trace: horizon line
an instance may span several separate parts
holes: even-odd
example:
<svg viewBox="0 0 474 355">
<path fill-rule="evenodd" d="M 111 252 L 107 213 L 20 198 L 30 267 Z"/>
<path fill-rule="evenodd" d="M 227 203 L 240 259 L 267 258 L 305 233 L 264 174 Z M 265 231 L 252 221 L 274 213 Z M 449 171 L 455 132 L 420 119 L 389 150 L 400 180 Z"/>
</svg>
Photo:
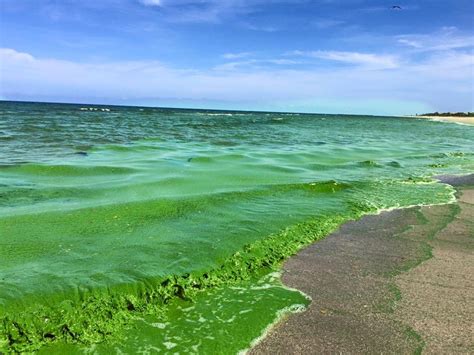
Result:
<svg viewBox="0 0 474 355">
<path fill-rule="evenodd" d="M 129 104 L 130 105 L 118 104 L 92 103 L 80 102 L 43 101 L 15 100 L 4 99 L 0 99 L 0 102 L 25 103 L 38 104 L 52 104 L 75 105 L 103 106 L 122 107 L 144 108 L 155 109 L 178 110 L 201 111 L 231 112 L 256 113 L 277 113 L 286 114 L 309 115 L 318 115 L 341 116 L 360 116 L 383 117 L 413 117 L 420 114 L 416 113 L 408 115 L 388 115 L 366 114 L 335 113 L 313 112 L 276 111 L 254 110 L 224 109 L 210 108 L 175 107 L 165 106 L 148 106 Z"/>
</svg>

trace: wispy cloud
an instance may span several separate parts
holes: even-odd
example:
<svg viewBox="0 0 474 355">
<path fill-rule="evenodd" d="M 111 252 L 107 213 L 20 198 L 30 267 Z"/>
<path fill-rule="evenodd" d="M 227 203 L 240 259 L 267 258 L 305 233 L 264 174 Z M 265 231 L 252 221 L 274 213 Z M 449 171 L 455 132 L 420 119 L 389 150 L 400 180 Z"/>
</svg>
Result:
<svg viewBox="0 0 474 355">
<path fill-rule="evenodd" d="M 385 55 L 366 53 L 343 51 L 301 51 L 298 50 L 287 53 L 290 55 L 311 57 L 330 61 L 334 61 L 354 65 L 363 66 L 368 69 L 392 69 L 399 66 L 398 59 L 392 55 Z"/>
<path fill-rule="evenodd" d="M 398 43 L 405 45 L 409 47 L 420 49 L 424 47 L 423 46 L 419 41 L 420 40 L 413 39 L 409 39 L 405 37 L 402 37 L 397 40 Z"/>
<path fill-rule="evenodd" d="M 282 58 L 268 58 L 266 59 L 250 59 L 246 60 L 236 61 L 229 62 L 215 66 L 213 69 L 219 71 L 234 71 L 238 69 L 256 70 L 260 70 L 274 66 L 292 66 L 300 64 L 302 62 L 294 60 Z"/>
<path fill-rule="evenodd" d="M 162 5 L 162 1 L 160 0 L 139 0 L 141 4 L 142 4 L 146 6 L 160 6 Z"/>
<path fill-rule="evenodd" d="M 279 31 L 279 29 L 277 27 L 273 26 L 257 25 L 248 23 L 243 23 L 242 26 L 246 29 L 253 31 L 257 31 L 266 32 L 270 33 Z"/>
<path fill-rule="evenodd" d="M 139 4 L 149 7 L 154 7 L 165 15 L 165 19 L 170 22 L 185 23 L 218 23 L 224 18 L 231 16 L 248 8 L 245 1 L 241 2 L 236 0 L 225 0 L 221 1 L 215 0 L 137 0 Z"/>
<path fill-rule="evenodd" d="M 399 44 L 401 44 L 415 49 L 419 51 L 444 51 L 456 49 L 465 49 L 474 47 L 474 36 L 461 34 L 455 27 L 442 27 L 438 32 L 427 34 L 415 34 L 401 35 L 396 37 Z"/>
<path fill-rule="evenodd" d="M 160 0 L 139 0 L 140 3 L 146 6 L 160 6 L 162 5 L 162 1 Z"/>
<path fill-rule="evenodd" d="M 411 113 L 398 103 L 399 111 L 377 111 L 374 102 L 417 102 L 424 107 L 439 110 L 472 110 L 473 55 L 453 52 L 438 54 L 423 61 L 396 67 L 391 70 L 366 70 L 364 66 L 319 67 L 310 69 L 285 66 L 289 58 L 277 58 L 262 60 L 248 60 L 246 64 L 235 64 L 231 70 L 216 68 L 197 70 L 170 67 L 158 61 L 118 61 L 94 63 L 85 63 L 36 57 L 13 49 L 1 49 L 0 54 L 0 74 L 2 81 L 0 96 L 6 99 L 32 97 L 38 99 L 46 97 L 65 97 L 73 101 L 87 101 L 95 97 L 101 100 L 121 99 L 125 102 L 152 97 L 155 104 L 163 103 L 164 98 L 180 98 L 184 100 L 209 100 L 213 102 L 233 102 L 233 108 L 242 108 L 242 102 L 246 102 L 246 108 L 261 108 L 264 103 L 268 109 L 289 109 L 297 111 L 318 111 L 324 106 L 317 106 L 323 101 L 340 103 L 334 106 L 334 112 L 349 112 L 354 109 L 354 101 L 365 102 L 375 108 L 369 113 Z M 316 52 L 316 56 L 344 62 L 379 64 L 379 57 L 355 55 L 351 52 Z M 248 70 L 248 66 L 258 66 L 258 70 Z"/>
<path fill-rule="evenodd" d="M 27 53 L 21 52 L 19 52 L 13 49 L 9 48 L 0 48 L 0 64 L 7 64 L 12 62 L 15 63 L 19 63 L 23 62 L 26 63 L 30 63 L 35 61 L 35 58 L 31 55 Z M 3 59 L 4 60 L 8 61 L 5 63 L 3 63 Z"/>
<path fill-rule="evenodd" d="M 213 69 L 217 71 L 233 71 L 238 69 L 239 68 L 251 66 L 257 63 L 257 61 L 255 60 L 242 60 L 240 61 L 236 61 L 228 62 L 215 66 Z"/>
<path fill-rule="evenodd" d="M 250 52 L 241 52 L 237 53 L 226 53 L 221 56 L 225 59 L 238 59 L 248 57 L 252 55 L 252 53 Z"/>
<path fill-rule="evenodd" d="M 263 8 L 271 3 L 286 4 L 293 4 L 308 1 L 306 0 L 138 0 L 142 5 L 159 7 L 166 15 L 167 20 L 173 22 L 213 23 L 220 23 L 225 19 L 241 17 L 259 12 Z M 277 30 L 276 26 L 266 25 L 260 25 L 244 22 L 243 27 L 251 30 L 269 32 L 273 32 Z"/>
</svg>

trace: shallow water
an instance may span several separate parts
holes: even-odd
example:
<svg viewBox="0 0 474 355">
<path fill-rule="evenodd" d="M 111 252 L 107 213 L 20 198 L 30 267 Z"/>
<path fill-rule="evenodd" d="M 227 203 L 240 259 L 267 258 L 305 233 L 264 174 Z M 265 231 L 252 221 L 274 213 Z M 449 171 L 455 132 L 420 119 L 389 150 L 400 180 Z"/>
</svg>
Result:
<svg viewBox="0 0 474 355">
<path fill-rule="evenodd" d="M 240 283 L 238 287 L 230 287 L 218 288 L 200 293 L 193 302 L 175 299 L 167 306 L 164 314 L 156 315 L 147 315 L 134 321 L 122 328 L 113 341 L 105 342 L 90 346 L 60 343 L 43 347 L 39 353 L 50 354 L 79 354 L 83 353 L 108 354 L 115 352 L 134 353 L 153 353 L 157 352 L 173 354 L 179 353 L 229 354 L 248 349 L 251 341 L 257 337 L 261 331 L 285 313 L 303 311 L 310 301 L 299 292 L 282 287 L 279 281 L 279 276 L 271 273 L 261 278 Z"/>
<path fill-rule="evenodd" d="M 219 292 L 210 299 L 226 299 L 224 310 L 229 319 L 240 312 L 230 287 L 251 289 L 257 284 L 262 267 L 276 267 L 281 260 L 312 240 L 321 238 L 344 221 L 383 208 L 447 202 L 452 198 L 452 189 L 431 179 L 436 174 L 462 174 L 474 171 L 474 127 L 409 118 L 228 112 L 120 107 L 109 107 L 111 111 L 85 111 L 80 108 L 90 106 L 0 102 L 0 309 L 4 320 L 0 329 L 0 349 L 36 349 L 45 342 L 90 344 L 101 342 L 129 350 L 137 345 L 165 351 L 188 344 L 197 345 L 198 334 L 183 332 L 184 319 L 171 311 L 180 298 L 196 295 L 196 307 L 204 306 L 207 293 Z M 301 295 L 275 285 L 262 293 L 275 300 L 263 320 L 232 333 L 240 342 L 226 349 L 231 353 L 247 347 L 276 316 L 279 310 L 301 303 Z M 123 330 L 147 317 L 166 317 L 175 335 L 153 327 L 119 342 Z M 224 335 L 214 334 L 223 324 L 204 321 L 215 344 L 226 343 Z M 161 337 L 182 337 L 168 349 Z M 251 314 L 258 319 L 265 311 L 257 307 Z M 97 319 L 86 319 L 88 314 L 98 314 Z"/>
</svg>

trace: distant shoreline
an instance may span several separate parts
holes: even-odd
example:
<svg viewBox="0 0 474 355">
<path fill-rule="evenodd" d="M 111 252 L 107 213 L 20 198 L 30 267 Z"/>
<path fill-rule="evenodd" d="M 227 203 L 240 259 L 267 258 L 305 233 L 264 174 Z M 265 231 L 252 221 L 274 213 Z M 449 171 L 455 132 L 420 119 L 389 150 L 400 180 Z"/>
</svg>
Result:
<svg viewBox="0 0 474 355">
<path fill-rule="evenodd" d="M 470 117 L 466 116 L 467 117 L 457 116 L 440 116 L 420 115 L 416 115 L 411 116 L 407 116 L 407 117 L 418 118 L 424 118 L 439 121 L 453 122 L 467 124 L 474 125 L 474 117 Z"/>
</svg>

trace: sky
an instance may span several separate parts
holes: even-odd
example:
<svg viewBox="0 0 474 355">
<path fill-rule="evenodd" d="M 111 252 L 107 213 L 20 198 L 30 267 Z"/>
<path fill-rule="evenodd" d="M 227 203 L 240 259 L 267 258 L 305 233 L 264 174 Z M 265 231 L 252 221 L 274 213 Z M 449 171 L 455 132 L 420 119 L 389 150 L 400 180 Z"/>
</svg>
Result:
<svg viewBox="0 0 474 355">
<path fill-rule="evenodd" d="M 474 111 L 474 0 L 146 0 L 0 0 L 0 99 L 9 100 L 91 103 L 176 107 L 302 112 L 401 115 L 438 111 Z"/>
</svg>

